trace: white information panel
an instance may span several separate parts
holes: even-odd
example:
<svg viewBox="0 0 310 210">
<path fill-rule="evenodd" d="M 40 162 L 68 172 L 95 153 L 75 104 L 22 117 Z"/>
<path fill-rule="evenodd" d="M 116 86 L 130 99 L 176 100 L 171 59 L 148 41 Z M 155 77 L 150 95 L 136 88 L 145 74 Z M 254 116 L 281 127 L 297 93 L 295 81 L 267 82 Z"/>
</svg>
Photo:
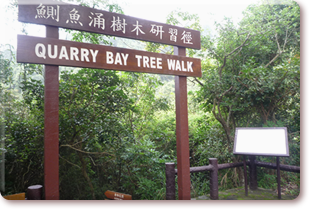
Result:
<svg viewBox="0 0 310 210">
<path fill-rule="evenodd" d="M 287 132 L 287 127 L 255 127 L 251 128 L 245 127 L 247 128 L 236 128 L 233 154 L 250 155 L 275 156 L 289 156 L 289 152 Z"/>
</svg>

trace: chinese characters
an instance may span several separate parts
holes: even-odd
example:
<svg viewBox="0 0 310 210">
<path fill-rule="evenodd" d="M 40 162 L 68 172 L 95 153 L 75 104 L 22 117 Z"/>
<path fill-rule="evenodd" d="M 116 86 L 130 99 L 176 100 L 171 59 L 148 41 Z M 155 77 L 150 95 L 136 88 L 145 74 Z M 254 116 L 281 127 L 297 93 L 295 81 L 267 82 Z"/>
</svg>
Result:
<svg viewBox="0 0 310 210">
<path fill-rule="evenodd" d="M 104 11 L 94 10 L 74 5 L 73 4 L 71 9 L 68 5 L 65 9 L 62 5 L 45 5 L 42 3 L 35 7 L 36 14 L 34 16 L 35 19 L 48 19 L 50 23 L 54 21 L 65 27 L 72 28 L 78 27 L 78 28 L 86 31 L 103 33 L 104 34 L 124 36 L 130 38 L 135 38 L 169 44 L 176 45 L 180 44 L 184 46 L 194 47 L 194 37 L 198 36 L 193 36 L 192 31 L 164 24 L 160 24 L 152 22 L 125 16 L 120 14 L 111 13 Z"/>
<path fill-rule="evenodd" d="M 113 19 L 112 23 L 111 28 L 113 28 L 113 31 L 122 31 L 125 35 L 126 30 L 126 26 L 127 24 L 125 20 L 126 19 L 123 19 L 123 23 L 120 19 L 120 17 L 116 17 L 118 18 L 116 20 L 114 15 L 113 18 Z"/>
<path fill-rule="evenodd" d="M 103 31 L 105 28 L 105 19 L 103 18 L 103 14 L 101 13 L 95 13 L 95 14 L 91 12 L 91 15 L 93 15 L 88 17 L 91 19 L 91 23 L 90 21 L 89 26 L 92 26 L 93 23 L 93 27 L 94 27 L 98 26 L 97 27 L 102 29 Z M 96 16 L 96 17 L 93 16 L 97 15 Z"/>
<path fill-rule="evenodd" d="M 163 26 L 160 26 L 152 24 L 151 26 L 152 26 L 151 30 L 150 31 L 151 33 L 156 34 L 157 37 L 160 33 L 160 39 L 162 39 L 162 35 L 164 31 L 162 30 Z"/>
<path fill-rule="evenodd" d="M 136 31 L 136 34 L 138 37 L 139 33 L 139 32 L 143 34 L 145 34 L 140 28 L 143 26 L 138 24 L 140 23 L 137 21 L 136 20 L 136 24 L 132 25 L 136 27 L 130 32 L 132 32 Z"/>
<path fill-rule="evenodd" d="M 169 28 L 170 37 L 170 41 L 177 42 L 177 34 L 178 30 L 176 29 Z"/>
<path fill-rule="evenodd" d="M 58 22 L 59 22 L 59 5 L 55 6 L 45 6 L 41 3 L 37 8 L 37 15 L 35 17 L 36 19 L 39 18 L 49 19 L 50 18 Z"/>
<path fill-rule="evenodd" d="M 186 32 L 185 30 L 182 34 L 182 36 L 181 41 L 182 39 L 184 43 L 187 44 L 194 44 L 191 42 L 192 40 L 191 32 Z"/>
<path fill-rule="evenodd" d="M 80 15 L 79 15 L 77 10 L 75 8 L 71 11 L 70 11 L 69 15 L 70 19 L 70 22 L 73 23 L 77 24 L 78 23 L 82 26 L 84 25 L 79 21 L 80 17 Z M 66 22 L 67 23 L 69 22 L 69 18 Z"/>
</svg>

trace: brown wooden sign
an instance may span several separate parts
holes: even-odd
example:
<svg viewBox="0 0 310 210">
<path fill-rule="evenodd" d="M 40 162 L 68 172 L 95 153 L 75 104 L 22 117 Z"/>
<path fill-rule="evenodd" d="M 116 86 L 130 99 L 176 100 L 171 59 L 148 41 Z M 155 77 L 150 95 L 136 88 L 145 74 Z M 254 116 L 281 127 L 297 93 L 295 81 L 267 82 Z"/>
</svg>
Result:
<svg viewBox="0 0 310 210">
<path fill-rule="evenodd" d="M 105 194 L 107 198 L 114 200 L 132 200 L 132 196 L 128 194 L 125 194 L 112 191 L 106 191 Z"/>
<path fill-rule="evenodd" d="M 121 37 L 165 44 L 189 48 L 198 49 L 201 47 L 200 32 L 195 30 L 175 26 L 142 19 L 105 11 L 77 5 L 67 4 L 60 2 L 56 2 L 48 0 L 19 0 L 19 11 L 18 20 L 22 22 L 54 26 L 82 31 L 97 33 Z"/>
<path fill-rule="evenodd" d="M 17 54 L 17 62 L 23 63 L 46 64 L 50 65 L 67 66 L 89 68 L 127 71 L 160 74 L 185 76 L 194 77 L 201 77 L 201 60 L 199 59 L 173 55 L 162 54 L 107 46 L 84 43 L 48 38 L 42 38 L 22 35 L 18 35 Z"/>
<path fill-rule="evenodd" d="M 5 198 L 7 200 L 25 200 L 25 193 L 18 193 L 20 194 L 16 194 L 4 196 L 2 197 Z"/>
</svg>

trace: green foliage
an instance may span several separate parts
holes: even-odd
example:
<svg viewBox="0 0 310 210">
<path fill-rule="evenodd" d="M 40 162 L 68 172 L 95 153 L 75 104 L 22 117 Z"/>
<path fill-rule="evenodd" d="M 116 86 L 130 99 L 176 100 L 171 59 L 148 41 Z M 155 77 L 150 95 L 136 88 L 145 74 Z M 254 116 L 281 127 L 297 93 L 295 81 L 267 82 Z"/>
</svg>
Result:
<svg viewBox="0 0 310 210">
<path fill-rule="evenodd" d="M 203 48 L 207 49 L 208 53 L 213 59 L 202 64 L 204 75 L 201 81 L 201 88 L 198 95 L 203 106 L 207 110 L 212 111 L 216 119 L 220 122 L 224 129 L 227 136 L 227 141 L 231 142 L 235 126 L 261 126 L 268 121 L 277 122 L 277 114 L 281 112 L 283 106 L 287 106 L 286 102 L 296 98 L 299 93 L 299 76 L 300 72 L 299 67 L 299 25 L 296 25 L 299 21 L 298 5 L 295 3 L 289 6 L 283 6 L 264 4 L 258 6 L 252 5 L 246 10 L 244 19 L 240 22 L 239 27 L 235 26 L 230 19 L 226 18 L 222 24 L 217 23 L 218 32 L 218 36 L 214 37 L 209 36 L 205 41 Z M 277 22 L 280 17 L 291 23 Z M 287 17 L 288 13 L 292 18 Z M 262 11 L 265 15 L 261 15 Z"/>
<path fill-rule="evenodd" d="M 167 102 L 162 98 L 155 98 L 155 88 L 161 84 L 157 79 L 143 74 L 139 80 L 132 79 L 130 73 L 123 74 L 121 80 L 115 71 L 107 71 L 92 69 L 82 69 L 77 72 L 70 71 L 62 72 L 59 89 L 60 167 L 60 185 L 61 199 L 103 199 L 105 190 L 113 190 L 131 194 L 136 198 L 145 199 L 163 199 L 164 163 L 170 161 L 169 156 L 155 149 L 163 147 L 166 151 L 172 148 L 166 145 L 171 143 L 170 137 L 174 136 L 168 128 L 173 129 L 171 125 L 166 127 L 166 121 L 154 131 L 152 123 L 145 123 L 151 120 L 158 125 L 154 118 L 154 113 L 158 110 L 168 110 Z M 11 155 L 22 146 L 24 152 L 19 152 L 18 161 L 29 161 L 28 156 L 34 157 L 33 153 L 23 146 L 25 141 L 18 142 L 14 140 L 24 138 L 34 146 L 35 157 L 39 159 L 43 156 L 43 145 L 38 153 L 38 140 L 43 144 L 43 115 L 44 87 L 41 81 L 30 79 L 23 82 L 24 101 L 30 109 L 33 120 L 28 124 L 16 123 L 17 129 L 13 125 L 10 130 L 12 141 L 17 145 L 12 145 L 15 151 L 9 150 Z M 37 167 L 38 171 L 37 177 L 43 180 L 42 168 Z M 130 114 L 134 121 L 128 123 L 126 113 Z M 28 130 L 33 132 L 28 134 L 16 129 L 22 130 L 29 126 Z M 153 142 L 163 142 L 155 146 Z M 129 92 L 130 86 L 134 89 Z"/>
<path fill-rule="evenodd" d="M 226 162 L 238 161 L 238 157 L 231 156 L 233 143 L 234 131 L 236 127 L 284 126 L 288 128 L 290 139 L 290 147 L 293 153 L 290 160 L 294 162 L 299 159 L 299 141 L 300 119 L 299 115 L 300 105 L 300 61 L 299 43 L 300 23 L 299 6 L 294 1 L 287 4 L 269 4 L 251 5 L 244 12 L 244 17 L 238 25 L 232 22 L 228 17 L 221 23 L 216 23 L 217 31 L 217 36 L 208 35 L 202 39 L 202 49 L 206 49 L 211 60 L 202 61 L 203 78 L 199 79 L 200 89 L 197 94 L 197 99 L 204 111 L 211 112 L 215 118 L 220 124 L 225 133 L 225 138 L 217 141 L 216 145 L 227 145 L 222 147 Z"/>
<path fill-rule="evenodd" d="M 203 113 L 198 113 L 189 119 L 189 129 L 190 127 L 189 133 L 191 153 L 191 166 L 197 166 L 208 165 L 210 157 L 218 158 L 218 162 L 219 161 L 227 160 L 227 156 L 231 156 L 230 155 L 227 150 L 227 146 L 223 140 L 224 136 L 223 130 L 222 130 L 220 125 L 214 118 L 210 113 L 205 114 Z"/>
<path fill-rule="evenodd" d="M 5 109 L 5 118 L 6 130 L 5 147 L 7 151 L 5 156 L 6 162 L 6 168 L 5 172 L 6 176 L 6 192 L 12 193 L 15 192 L 22 192 L 26 190 L 28 186 L 33 185 L 38 183 L 42 183 L 43 177 L 43 124 L 44 119 L 42 113 L 36 107 L 32 107 L 32 114 L 29 114 L 29 106 L 22 101 L 18 100 L 15 94 L 9 93 L 10 100 L 6 101 L 7 105 Z"/>
<path fill-rule="evenodd" d="M 168 15 L 166 23 L 172 25 L 176 25 L 181 27 L 190 28 L 195 30 L 202 31 L 202 29 L 200 25 L 200 19 L 198 15 L 196 14 L 190 14 L 187 12 L 183 12 L 178 9 L 173 11 Z"/>
<path fill-rule="evenodd" d="M 192 199 L 193 197 L 197 197 L 201 195 L 205 195 L 210 193 L 210 180 L 209 173 L 207 172 L 202 172 L 200 173 L 192 173 L 191 176 L 191 187 L 192 191 L 191 195 Z"/>
<path fill-rule="evenodd" d="M 13 75 L 13 69 L 11 63 L 13 62 L 12 59 L 13 59 L 11 55 L 9 54 L 12 54 L 11 50 L 12 50 L 10 45 L 5 46 L 7 47 L 0 46 L 0 79 L 1 83 L 0 84 L 0 88 L 1 92 L 5 90 L 3 90 L 5 86 L 6 85 L 10 85 L 8 84 L 12 83 Z"/>
<path fill-rule="evenodd" d="M 133 145 L 125 150 L 122 156 L 122 158 L 127 165 L 128 173 L 128 179 L 131 179 L 132 185 L 136 186 L 133 196 L 144 200 L 163 199 L 165 195 L 163 188 L 165 184 L 165 162 L 169 162 L 169 157 L 161 152 L 156 150 L 155 149 L 154 141 L 153 143 L 149 138 L 145 138 L 138 143 Z"/>
<path fill-rule="evenodd" d="M 110 159 L 114 160 L 116 151 L 125 136 L 126 130 L 121 124 L 119 120 L 130 106 L 130 102 L 124 93 L 122 85 L 118 77 L 114 71 L 105 71 L 93 69 L 81 69 L 78 73 L 73 74 L 69 72 L 64 72 L 60 81 L 60 110 L 59 114 L 60 130 L 60 154 L 67 163 L 72 163 L 76 165 L 81 165 L 81 171 L 88 185 L 87 191 L 89 190 L 92 195 L 92 200 L 96 198 L 94 185 L 91 177 L 96 177 L 96 172 L 102 168 L 97 166 L 103 164 Z M 78 158 L 73 156 L 78 151 Z M 103 192 L 99 196 L 103 197 Z"/>
<path fill-rule="evenodd" d="M 258 170 L 258 187 L 261 187 L 267 189 L 273 189 L 273 190 L 277 189 L 277 176 L 274 174 L 270 174 L 265 172 L 267 171 L 265 170 L 262 171 Z"/>
</svg>

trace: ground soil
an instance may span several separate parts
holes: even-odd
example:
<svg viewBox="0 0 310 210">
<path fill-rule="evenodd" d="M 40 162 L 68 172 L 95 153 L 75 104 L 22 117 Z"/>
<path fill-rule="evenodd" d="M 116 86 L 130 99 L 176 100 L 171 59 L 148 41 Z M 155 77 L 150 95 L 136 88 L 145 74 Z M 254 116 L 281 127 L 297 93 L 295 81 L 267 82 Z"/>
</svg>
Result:
<svg viewBox="0 0 310 210">
<path fill-rule="evenodd" d="M 242 188 L 237 188 L 231 189 L 224 191 L 220 191 L 219 194 L 219 200 L 278 200 L 278 195 L 277 191 L 268 189 L 259 188 L 256 190 L 248 190 L 248 196 L 245 196 L 245 189 L 241 187 Z M 283 193 L 281 193 L 281 200 L 292 200 L 298 197 L 298 195 L 294 195 Z M 192 198 L 192 200 L 210 200 L 209 195 L 203 195 L 196 198 Z"/>
</svg>

